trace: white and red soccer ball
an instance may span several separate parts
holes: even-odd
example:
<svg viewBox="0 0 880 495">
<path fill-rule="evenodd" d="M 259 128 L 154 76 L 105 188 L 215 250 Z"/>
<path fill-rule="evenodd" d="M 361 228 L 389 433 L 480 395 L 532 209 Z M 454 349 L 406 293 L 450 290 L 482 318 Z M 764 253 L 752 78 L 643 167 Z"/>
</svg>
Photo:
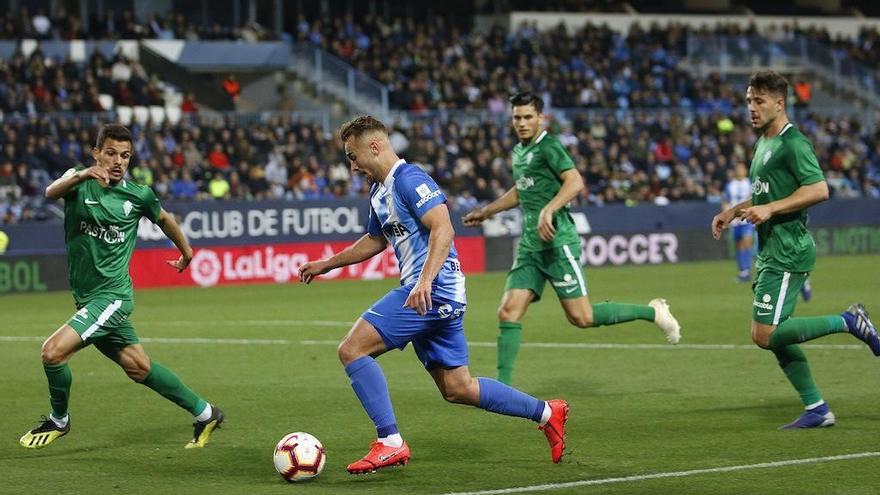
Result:
<svg viewBox="0 0 880 495">
<path fill-rule="evenodd" d="M 290 482 L 295 482 L 313 478 L 320 474 L 324 466 L 326 458 L 324 447 L 319 440 L 309 433 L 301 432 L 294 432 L 283 437 L 276 445 L 273 456 L 275 468 L 282 478 Z"/>
</svg>

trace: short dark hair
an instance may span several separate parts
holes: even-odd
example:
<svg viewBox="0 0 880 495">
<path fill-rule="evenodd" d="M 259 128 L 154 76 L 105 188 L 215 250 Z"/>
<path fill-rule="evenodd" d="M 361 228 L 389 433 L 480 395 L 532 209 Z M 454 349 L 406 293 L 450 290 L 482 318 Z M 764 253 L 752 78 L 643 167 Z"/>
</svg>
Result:
<svg viewBox="0 0 880 495">
<path fill-rule="evenodd" d="M 384 124 L 379 120 L 369 115 L 362 115 L 342 124 L 339 129 L 339 133 L 340 139 L 344 142 L 351 138 L 357 138 L 371 131 L 379 131 L 387 135 L 388 133 Z"/>
<path fill-rule="evenodd" d="M 123 142 L 126 141 L 133 145 L 133 139 L 130 130 L 121 124 L 112 123 L 110 124 L 106 124 L 102 126 L 98 134 L 96 142 L 96 149 L 101 150 L 106 140 L 110 139 Z"/>
<path fill-rule="evenodd" d="M 765 91 L 769 93 L 783 98 L 784 101 L 788 94 L 789 82 L 785 77 L 774 71 L 770 70 L 764 70 L 753 73 L 749 80 L 748 85 L 757 90 Z"/>
<path fill-rule="evenodd" d="M 519 106 L 532 105 L 539 114 L 543 111 L 544 103 L 540 97 L 534 93 L 529 91 L 521 91 L 510 96 L 509 101 L 513 107 Z"/>
</svg>

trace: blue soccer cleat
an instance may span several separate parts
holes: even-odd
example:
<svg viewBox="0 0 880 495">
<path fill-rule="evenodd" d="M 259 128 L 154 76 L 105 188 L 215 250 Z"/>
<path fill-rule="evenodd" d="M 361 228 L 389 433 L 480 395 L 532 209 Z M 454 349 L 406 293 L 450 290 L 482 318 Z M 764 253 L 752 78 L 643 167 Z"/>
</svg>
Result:
<svg viewBox="0 0 880 495">
<path fill-rule="evenodd" d="M 809 278 L 807 278 L 804 283 L 801 289 L 801 295 L 804 302 L 809 302 L 812 296 L 812 290 L 811 283 Z"/>
<path fill-rule="evenodd" d="M 834 426 L 836 423 L 835 415 L 830 410 L 827 404 L 822 405 L 806 411 L 794 421 L 779 428 L 780 430 L 799 429 L 803 429 Z"/>
<path fill-rule="evenodd" d="M 850 333 L 861 340 L 869 346 L 875 356 L 880 356 L 880 341 L 876 328 L 870 320 L 868 313 L 865 308 L 861 303 L 857 303 L 850 306 L 845 313 L 841 315 L 844 319 Z"/>
</svg>

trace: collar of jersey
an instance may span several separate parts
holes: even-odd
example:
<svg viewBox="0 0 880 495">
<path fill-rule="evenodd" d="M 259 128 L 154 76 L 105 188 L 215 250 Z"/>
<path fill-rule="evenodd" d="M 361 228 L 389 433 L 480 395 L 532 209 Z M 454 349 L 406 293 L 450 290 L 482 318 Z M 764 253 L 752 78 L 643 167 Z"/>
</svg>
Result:
<svg viewBox="0 0 880 495">
<path fill-rule="evenodd" d="M 407 162 L 401 158 L 393 165 L 383 182 L 384 186 L 389 190 L 394 179 L 394 175 L 399 166 Z"/>
</svg>

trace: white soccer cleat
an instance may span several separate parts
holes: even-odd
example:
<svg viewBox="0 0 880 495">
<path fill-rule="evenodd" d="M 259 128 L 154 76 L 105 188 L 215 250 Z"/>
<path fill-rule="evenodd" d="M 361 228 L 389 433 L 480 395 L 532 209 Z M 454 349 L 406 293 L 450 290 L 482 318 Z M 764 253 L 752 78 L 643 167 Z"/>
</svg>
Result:
<svg viewBox="0 0 880 495">
<path fill-rule="evenodd" d="M 657 298 L 650 301 L 649 305 L 655 309 L 655 317 L 654 322 L 661 330 L 665 334 L 667 341 L 673 344 L 677 344 L 681 338 L 680 331 L 680 325 L 669 309 L 669 306 L 665 299 Z"/>
</svg>

